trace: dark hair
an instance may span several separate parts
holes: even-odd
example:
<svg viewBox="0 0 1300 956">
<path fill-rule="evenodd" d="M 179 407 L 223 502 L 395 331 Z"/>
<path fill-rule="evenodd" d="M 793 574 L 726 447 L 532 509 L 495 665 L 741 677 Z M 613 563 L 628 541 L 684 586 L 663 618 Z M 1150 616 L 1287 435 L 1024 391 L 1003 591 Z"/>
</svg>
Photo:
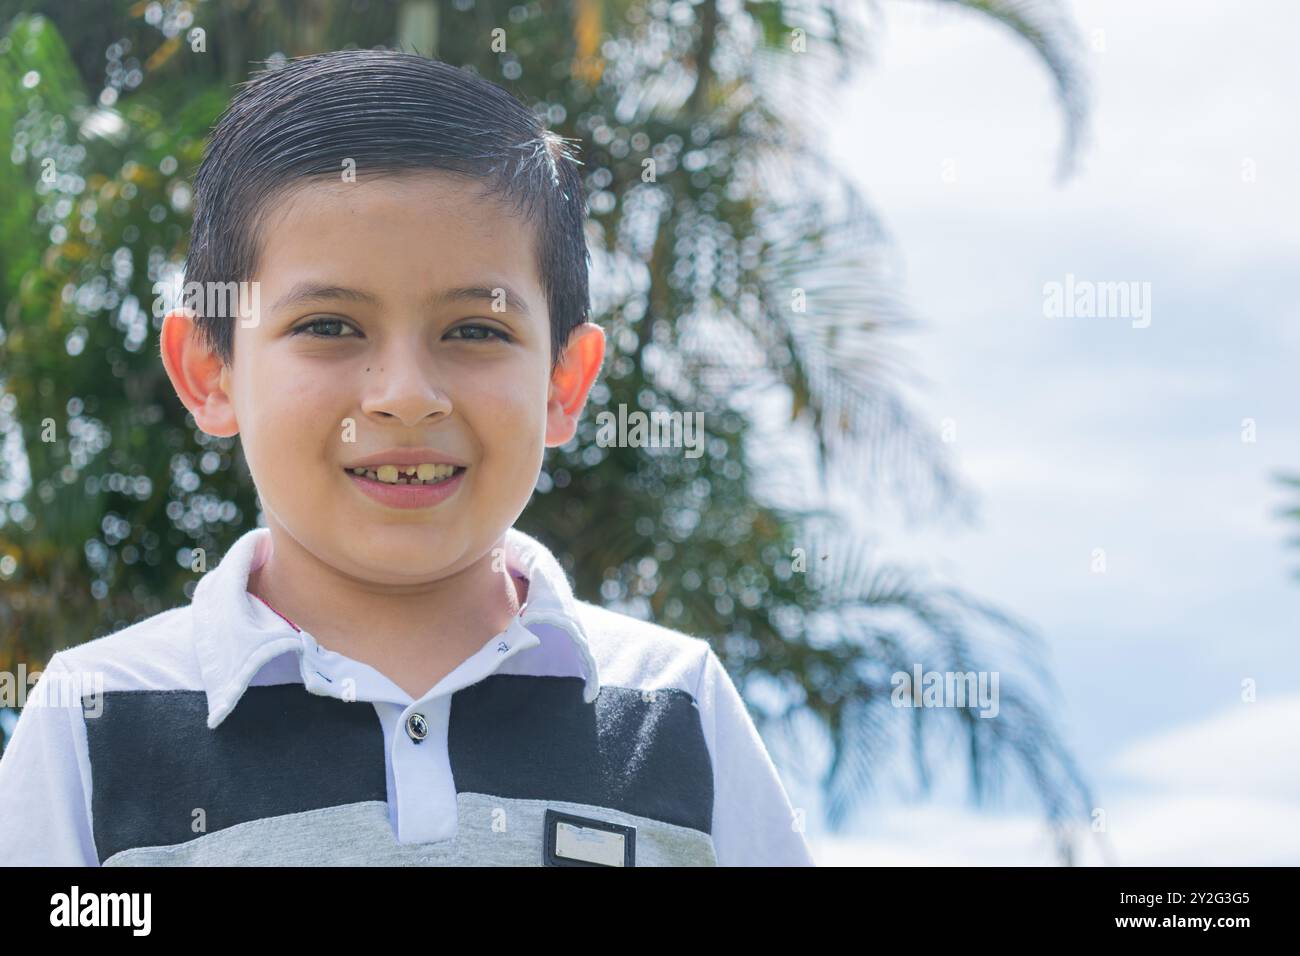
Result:
<svg viewBox="0 0 1300 956">
<path fill-rule="evenodd" d="M 262 216 L 275 194 L 305 178 L 341 175 L 343 158 L 352 158 L 363 175 L 436 170 L 482 180 L 534 226 L 537 263 L 549 310 L 552 371 L 573 329 L 589 319 L 588 254 L 584 233 L 585 199 L 579 164 L 565 139 L 547 129 L 538 117 L 506 90 L 463 69 L 417 55 L 385 50 L 351 49 L 291 59 L 278 69 L 268 68 L 244 82 L 214 129 L 194 182 L 195 210 L 184 282 L 226 283 L 252 280 L 258 262 Z M 233 363 L 233 322 L 229 316 L 204 316 L 198 307 L 196 323 L 207 343 L 228 365 Z"/>
</svg>

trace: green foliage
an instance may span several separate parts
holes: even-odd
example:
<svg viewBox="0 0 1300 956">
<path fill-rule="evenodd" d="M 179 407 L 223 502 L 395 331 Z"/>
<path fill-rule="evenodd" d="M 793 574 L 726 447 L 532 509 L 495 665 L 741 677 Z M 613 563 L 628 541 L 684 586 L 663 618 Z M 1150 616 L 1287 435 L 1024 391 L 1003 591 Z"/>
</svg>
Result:
<svg viewBox="0 0 1300 956">
<path fill-rule="evenodd" d="M 1284 520 L 1300 525 L 1300 474 L 1281 474 L 1276 476 L 1276 480 L 1282 485 L 1295 492 L 1297 499 L 1296 503 L 1282 510 L 1279 515 Z M 1300 530 L 1288 540 L 1288 546 L 1295 548 L 1300 548 Z M 1292 574 L 1300 581 L 1300 567 L 1297 567 Z"/>
</svg>

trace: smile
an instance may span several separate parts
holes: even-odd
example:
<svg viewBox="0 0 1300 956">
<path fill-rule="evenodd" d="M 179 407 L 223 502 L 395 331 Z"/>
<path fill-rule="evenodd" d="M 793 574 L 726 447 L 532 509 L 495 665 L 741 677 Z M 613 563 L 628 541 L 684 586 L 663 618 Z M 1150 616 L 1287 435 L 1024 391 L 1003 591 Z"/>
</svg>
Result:
<svg viewBox="0 0 1300 956">
<path fill-rule="evenodd" d="M 380 465 L 372 467 L 357 467 L 349 470 L 354 474 L 389 484 L 436 484 L 453 477 L 456 473 L 465 471 L 463 467 L 441 464 L 400 465 Z"/>
<path fill-rule="evenodd" d="M 394 474 L 396 467 L 387 465 L 376 468 L 343 469 L 344 473 L 357 488 L 370 499 L 384 506 L 405 509 L 412 509 L 432 507 L 454 496 L 463 484 L 466 468 L 447 466 L 404 466 L 400 475 Z M 418 469 L 434 467 L 451 472 L 421 479 Z M 413 474 L 407 474 L 406 470 L 414 470 Z"/>
</svg>

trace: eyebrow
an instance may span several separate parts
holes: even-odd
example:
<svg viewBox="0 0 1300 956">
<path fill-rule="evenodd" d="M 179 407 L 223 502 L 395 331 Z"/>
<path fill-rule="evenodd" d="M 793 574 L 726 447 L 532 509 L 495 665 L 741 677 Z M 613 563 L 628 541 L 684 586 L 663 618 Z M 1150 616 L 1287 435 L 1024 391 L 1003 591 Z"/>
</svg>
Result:
<svg viewBox="0 0 1300 956">
<path fill-rule="evenodd" d="M 274 303 L 272 313 L 312 301 L 333 300 L 343 300 L 371 306 L 378 306 L 382 303 L 377 296 L 364 290 L 307 281 L 299 283 Z M 494 302 L 498 298 L 493 289 L 498 289 L 503 293 L 508 310 L 529 317 L 530 312 L 523 297 L 504 284 L 494 286 L 476 285 L 451 288 L 430 294 L 423 301 L 424 306 L 431 309 L 455 302 L 478 301 Z"/>
</svg>

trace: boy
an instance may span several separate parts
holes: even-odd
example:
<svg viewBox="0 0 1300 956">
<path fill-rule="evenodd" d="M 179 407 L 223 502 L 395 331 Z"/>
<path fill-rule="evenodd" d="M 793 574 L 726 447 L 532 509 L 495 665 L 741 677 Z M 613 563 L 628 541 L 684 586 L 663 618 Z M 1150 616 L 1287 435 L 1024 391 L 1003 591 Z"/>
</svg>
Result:
<svg viewBox="0 0 1300 956">
<path fill-rule="evenodd" d="M 180 399 L 208 435 L 239 436 L 266 517 L 200 578 L 191 603 L 53 656 L 0 764 L 0 863 L 90 865 L 812 865 L 795 813 L 733 683 L 707 642 L 577 600 L 555 556 L 512 526 L 532 494 L 546 448 L 570 441 L 605 352 L 602 329 L 589 322 L 583 186 L 574 158 L 511 94 L 471 74 L 422 57 L 357 49 L 294 60 L 245 84 L 216 128 L 195 182 L 196 209 L 186 275 L 187 305 L 166 315 L 160 357 Z M 205 293 L 232 281 L 251 283 L 236 319 Z"/>
</svg>

